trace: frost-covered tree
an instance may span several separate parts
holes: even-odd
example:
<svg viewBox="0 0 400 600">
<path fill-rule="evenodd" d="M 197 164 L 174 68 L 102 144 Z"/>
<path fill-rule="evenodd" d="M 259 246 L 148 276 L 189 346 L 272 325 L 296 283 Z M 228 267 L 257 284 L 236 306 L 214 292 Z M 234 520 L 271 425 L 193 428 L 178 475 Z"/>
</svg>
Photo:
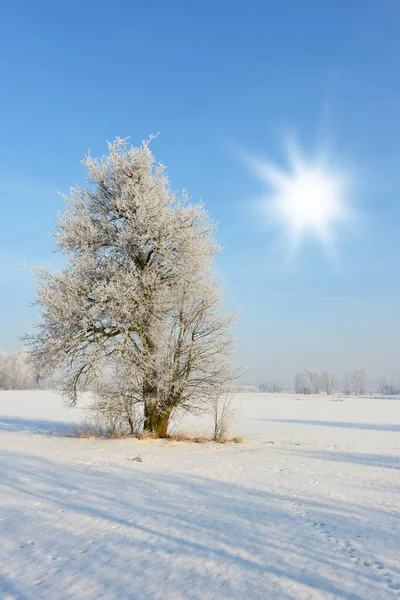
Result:
<svg viewBox="0 0 400 600">
<path fill-rule="evenodd" d="M 233 318 L 222 311 L 223 291 L 212 270 L 213 260 L 219 249 L 214 239 L 214 226 L 202 205 L 189 203 L 187 196 L 178 197 L 171 189 L 163 166 L 155 162 L 147 141 L 138 148 L 131 147 L 126 140 L 118 139 L 109 145 L 109 154 L 99 159 L 89 156 L 83 161 L 88 171 L 88 188 L 73 187 L 65 198 L 68 209 L 59 219 L 55 247 L 65 255 L 67 263 L 60 274 L 51 273 L 45 266 L 37 271 L 37 303 L 42 313 L 34 335 L 27 337 L 36 366 L 44 374 L 57 370 L 61 375 L 63 393 L 70 404 L 76 403 L 78 392 L 99 382 L 108 381 L 108 385 L 100 385 L 98 393 L 101 401 L 127 415 L 139 404 L 143 407 L 144 429 L 160 436 L 166 436 L 170 415 L 177 410 L 197 411 L 208 404 L 209 398 L 223 393 L 234 375 L 228 359 L 233 345 L 232 332 Z"/>
<path fill-rule="evenodd" d="M 394 382 L 389 380 L 387 376 L 385 376 L 380 379 L 377 389 L 377 392 L 386 395 L 396 395 L 400 393 L 400 382 L 398 385 Z"/>
<path fill-rule="evenodd" d="M 366 393 L 367 381 L 367 377 L 366 372 L 362 369 L 355 369 L 351 377 L 352 381 L 352 385 L 353 391 L 355 395 L 365 395 Z"/>
<path fill-rule="evenodd" d="M 352 391 L 352 386 L 351 375 L 349 372 L 345 372 L 343 376 L 342 387 L 342 392 L 346 395 L 350 395 Z"/>
<path fill-rule="evenodd" d="M 322 372 L 321 379 L 325 390 L 328 395 L 331 395 L 335 386 L 336 381 L 336 377 L 334 372 L 332 371 L 326 370 Z"/>
<path fill-rule="evenodd" d="M 389 382 L 388 377 L 384 376 L 385 377 L 381 377 L 381 378 L 378 385 L 377 392 L 383 394 L 388 394 L 389 387 Z"/>
<path fill-rule="evenodd" d="M 302 394 L 309 394 L 313 393 L 313 386 L 310 377 L 310 371 L 301 371 L 296 374 L 295 381 L 295 392 Z"/>
<path fill-rule="evenodd" d="M 37 379 L 33 369 L 28 360 L 28 354 L 26 350 L 20 349 L 15 352 L 8 354 L 0 350 L 0 389 L 16 390 L 27 389 L 34 389 L 37 385 Z"/>
<path fill-rule="evenodd" d="M 282 392 L 282 386 L 279 384 L 275 382 L 264 382 L 258 385 L 260 391 L 264 393 L 278 393 Z"/>
<path fill-rule="evenodd" d="M 319 394 L 320 390 L 321 379 L 321 375 L 319 372 L 311 371 L 313 372 L 308 372 L 308 376 L 311 383 L 312 391 L 313 394 Z"/>
</svg>

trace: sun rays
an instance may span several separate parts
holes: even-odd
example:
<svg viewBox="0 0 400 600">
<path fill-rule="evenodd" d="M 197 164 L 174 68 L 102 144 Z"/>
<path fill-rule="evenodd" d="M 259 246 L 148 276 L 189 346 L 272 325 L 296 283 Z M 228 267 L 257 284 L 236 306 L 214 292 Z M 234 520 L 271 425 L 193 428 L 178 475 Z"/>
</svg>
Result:
<svg viewBox="0 0 400 600">
<path fill-rule="evenodd" d="M 267 160 L 263 160 L 256 157 L 247 158 L 247 162 L 255 173 L 267 185 L 267 193 L 263 199 L 263 211 L 279 226 L 294 248 L 298 247 L 306 237 L 312 236 L 320 241 L 326 249 L 333 251 L 335 239 L 335 228 L 341 223 L 347 220 L 349 215 L 346 199 L 348 184 L 348 177 L 343 171 L 334 168 L 328 161 L 327 156 L 319 155 L 311 159 L 306 159 L 299 149 L 292 144 L 288 146 L 288 165 L 286 170 Z"/>
</svg>

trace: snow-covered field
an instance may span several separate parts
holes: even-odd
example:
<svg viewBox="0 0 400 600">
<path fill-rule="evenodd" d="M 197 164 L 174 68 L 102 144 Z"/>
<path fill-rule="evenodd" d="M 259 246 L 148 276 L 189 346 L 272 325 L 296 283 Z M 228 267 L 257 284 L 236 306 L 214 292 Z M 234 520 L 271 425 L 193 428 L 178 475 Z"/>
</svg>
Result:
<svg viewBox="0 0 400 600">
<path fill-rule="evenodd" d="M 63 436 L 72 421 L 80 421 L 83 412 L 66 410 L 57 396 L 48 392 L 0 392 L 0 600 L 83 599 L 247 599 L 387 599 L 400 597 L 400 524 L 399 505 L 400 477 L 400 400 L 348 398 L 339 403 L 325 398 L 306 399 L 280 395 L 242 395 L 235 430 L 246 438 L 244 444 L 204 445 L 159 441 L 72 439 Z M 144 462 L 131 460 L 140 455 Z"/>
</svg>

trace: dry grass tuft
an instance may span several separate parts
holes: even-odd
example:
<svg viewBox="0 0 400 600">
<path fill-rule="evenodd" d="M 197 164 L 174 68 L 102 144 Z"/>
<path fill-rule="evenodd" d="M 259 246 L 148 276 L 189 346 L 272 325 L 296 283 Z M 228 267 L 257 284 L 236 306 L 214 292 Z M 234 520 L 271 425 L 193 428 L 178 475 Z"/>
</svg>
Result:
<svg viewBox="0 0 400 600">
<path fill-rule="evenodd" d="M 144 431 L 143 432 L 139 432 L 136 434 L 136 438 L 139 440 L 145 440 L 156 439 L 160 439 L 154 432 Z"/>
<path fill-rule="evenodd" d="M 236 436 L 231 438 L 226 435 L 221 435 L 217 437 L 218 438 L 209 440 L 217 444 L 227 444 L 231 443 L 240 444 L 244 443 L 244 438 L 240 436 Z"/>
<path fill-rule="evenodd" d="M 171 441 L 182 442 L 194 443 L 201 444 L 206 443 L 208 440 L 206 436 L 197 433 L 193 433 L 187 432 L 181 431 L 183 432 L 177 432 L 169 434 L 166 439 Z"/>
<path fill-rule="evenodd" d="M 123 439 L 128 437 L 132 437 L 128 428 L 122 424 L 107 426 L 95 420 L 85 419 L 85 420 L 72 426 L 70 431 L 67 433 L 67 437 L 83 439 L 89 439 L 93 438 L 100 439 Z M 163 439 L 168 442 L 181 442 L 199 444 L 204 444 L 210 442 L 218 444 L 222 444 L 233 443 L 240 444 L 244 442 L 244 438 L 240 436 L 230 438 L 223 430 L 216 440 L 211 437 L 197 432 L 177 431 L 169 434 Z M 134 437 L 139 440 L 152 440 L 159 439 L 155 433 L 149 432 L 138 432 Z"/>
<path fill-rule="evenodd" d="M 203 444 L 207 442 L 208 441 L 206 437 L 202 436 L 195 436 L 193 439 L 193 441 L 194 443 Z"/>
<path fill-rule="evenodd" d="M 184 431 L 180 432 L 175 432 L 168 435 L 165 439 L 169 441 L 203 444 L 208 442 L 220 444 L 233 443 L 244 443 L 244 438 L 240 436 L 236 436 L 230 439 L 226 434 L 220 436 L 216 439 L 212 439 L 212 437 L 204 435 L 200 435 L 194 432 L 187 432 Z"/>
</svg>

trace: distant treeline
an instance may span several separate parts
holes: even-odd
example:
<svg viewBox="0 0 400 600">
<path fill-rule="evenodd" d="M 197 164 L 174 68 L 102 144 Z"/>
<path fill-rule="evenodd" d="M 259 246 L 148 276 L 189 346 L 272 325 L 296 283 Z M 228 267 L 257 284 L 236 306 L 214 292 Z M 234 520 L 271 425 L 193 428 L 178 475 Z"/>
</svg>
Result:
<svg viewBox="0 0 400 600">
<path fill-rule="evenodd" d="M 270 393 L 293 392 L 306 395 L 326 393 L 328 395 L 335 393 L 347 395 L 364 395 L 376 393 L 382 395 L 400 395 L 400 382 L 395 382 L 384 376 L 379 381 L 374 383 L 370 381 L 367 374 L 364 369 L 356 369 L 353 371 L 347 371 L 341 376 L 337 376 L 335 372 L 329 370 L 319 371 L 304 370 L 296 373 L 293 387 L 278 384 L 274 381 L 248 385 L 245 384 L 237 386 L 237 390 L 243 392 L 259 392 Z"/>
<path fill-rule="evenodd" d="M 23 389 L 32 389 L 37 387 L 37 379 L 33 371 L 28 362 L 28 353 L 22 349 L 12 353 L 6 353 L 0 350 L 0 389 L 18 390 Z"/>
<path fill-rule="evenodd" d="M 29 352 L 23 348 L 11 353 L 6 353 L 0 349 L 0 390 L 23 390 L 42 389 L 47 388 L 51 389 L 55 385 L 50 380 L 41 378 L 33 369 L 29 361 Z"/>
<path fill-rule="evenodd" d="M 294 386 L 285 386 L 273 381 L 251 384 L 244 384 L 236 386 L 237 391 L 244 392 L 255 392 L 272 393 L 293 392 L 306 395 L 325 393 L 329 395 L 333 393 L 339 393 L 347 395 L 362 395 L 374 393 L 382 395 L 400 395 L 400 382 L 395 382 L 384 376 L 377 383 L 370 382 L 367 374 L 364 369 L 356 369 L 353 371 L 349 371 L 338 377 L 335 372 L 329 370 L 319 371 L 304 370 L 297 373 L 294 380 Z M 7 390 L 40 389 L 56 387 L 54 382 L 48 379 L 42 379 L 34 371 L 29 361 L 29 352 L 24 349 L 20 349 L 10 354 L 0 350 L 0 389 Z"/>
</svg>

